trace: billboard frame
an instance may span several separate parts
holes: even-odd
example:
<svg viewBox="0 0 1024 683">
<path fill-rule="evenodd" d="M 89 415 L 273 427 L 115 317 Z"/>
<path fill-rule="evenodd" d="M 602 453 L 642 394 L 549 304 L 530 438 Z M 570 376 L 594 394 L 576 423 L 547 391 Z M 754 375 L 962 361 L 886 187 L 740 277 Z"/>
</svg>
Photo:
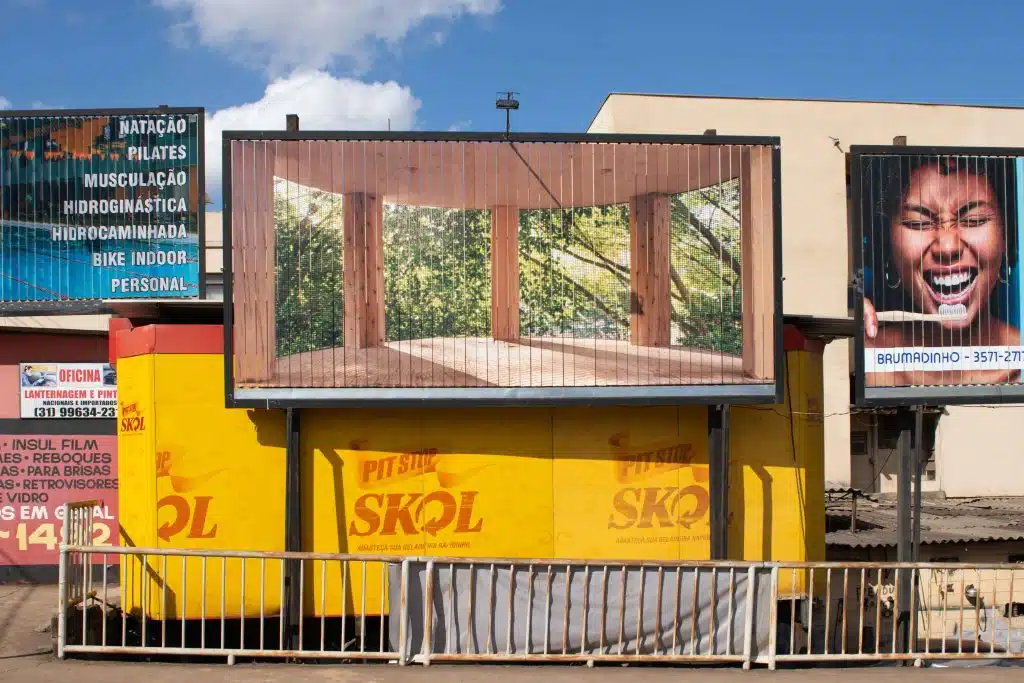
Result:
<svg viewBox="0 0 1024 683">
<path fill-rule="evenodd" d="M 909 407 L 927 405 L 963 405 L 1024 403 L 1024 385 L 965 385 L 886 387 L 868 387 L 866 381 L 864 307 L 865 288 L 863 242 L 864 238 L 863 211 L 863 164 L 865 156 L 973 156 L 1024 157 L 1024 147 L 929 146 L 877 145 L 851 145 L 849 155 L 850 190 L 849 199 L 851 204 L 849 232 L 853 269 L 851 284 L 856 332 L 854 339 L 854 404 L 859 407 Z M 1017 225 L 1018 235 L 1024 226 Z"/>
<path fill-rule="evenodd" d="M 446 132 L 227 130 L 222 133 L 222 159 L 224 298 L 224 373 L 226 408 L 423 407 L 486 407 L 490 406 L 545 407 L 580 405 L 672 405 L 783 404 L 785 393 L 783 331 L 781 140 L 779 136 L 637 134 Z M 773 299 L 774 382 L 761 384 L 609 386 L 605 387 L 481 388 L 267 388 L 235 390 L 234 383 L 234 343 L 231 143 L 238 141 L 317 142 L 416 142 L 609 143 L 762 146 L 771 147 L 772 171 L 772 238 L 774 278 Z"/>
<path fill-rule="evenodd" d="M 123 108 L 39 109 L 23 110 L 10 109 L 0 111 L 0 122 L 6 119 L 33 117 L 92 117 L 186 115 L 198 115 L 197 152 L 197 180 L 200 186 L 197 191 L 198 268 L 198 297 L 181 297 L 182 302 L 206 298 L 206 148 L 205 130 L 206 116 L 205 107 L 180 107 L 158 106 L 157 107 Z M 94 298 L 45 301 L 20 301 L 0 302 L 0 317 L 27 314 L 48 314 L 67 315 L 82 314 L 84 308 L 88 313 L 103 312 L 102 302 L 107 298 Z M 126 298 L 122 300 L 145 302 L 146 299 Z"/>
</svg>

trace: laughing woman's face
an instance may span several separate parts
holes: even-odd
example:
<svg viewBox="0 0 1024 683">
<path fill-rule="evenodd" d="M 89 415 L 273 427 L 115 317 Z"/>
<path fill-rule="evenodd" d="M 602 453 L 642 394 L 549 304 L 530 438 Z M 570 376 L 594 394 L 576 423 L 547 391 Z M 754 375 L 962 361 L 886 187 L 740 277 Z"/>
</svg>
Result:
<svg viewBox="0 0 1024 683">
<path fill-rule="evenodd" d="M 936 165 L 927 165 L 914 170 L 890 234 L 894 265 L 907 292 L 913 297 L 913 309 L 932 314 L 956 312 L 956 317 L 942 321 L 942 326 L 951 330 L 967 328 L 978 322 L 980 313 L 987 308 L 991 292 L 998 280 L 1005 244 L 1003 216 L 991 184 L 986 177 L 954 168 L 945 173 Z"/>
</svg>

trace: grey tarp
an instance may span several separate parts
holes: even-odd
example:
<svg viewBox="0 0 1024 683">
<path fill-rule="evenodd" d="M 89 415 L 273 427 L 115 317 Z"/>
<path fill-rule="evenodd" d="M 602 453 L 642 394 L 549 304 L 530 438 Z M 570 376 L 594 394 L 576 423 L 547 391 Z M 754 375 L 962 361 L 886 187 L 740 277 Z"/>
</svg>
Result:
<svg viewBox="0 0 1024 683">
<path fill-rule="evenodd" d="M 667 653 L 681 655 L 743 655 L 747 612 L 753 594 L 751 657 L 767 654 L 769 642 L 771 584 L 770 569 L 755 569 L 754 589 L 750 592 L 747 568 L 717 570 L 686 568 L 662 568 L 659 612 L 659 568 L 652 567 L 581 568 L 552 565 L 549 572 L 548 565 L 534 565 L 532 576 L 527 568 L 484 564 L 468 565 L 437 563 L 434 567 L 432 653 L 477 654 L 494 653 L 522 655 L 545 652 L 556 654 L 605 654 Z M 423 649 L 426 561 L 413 561 L 409 569 L 406 657 L 421 653 Z M 398 647 L 400 626 L 399 605 L 400 565 L 392 565 L 390 587 L 390 639 Z M 487 609 L 493 595 L 493 609 Z"/>
</svg>

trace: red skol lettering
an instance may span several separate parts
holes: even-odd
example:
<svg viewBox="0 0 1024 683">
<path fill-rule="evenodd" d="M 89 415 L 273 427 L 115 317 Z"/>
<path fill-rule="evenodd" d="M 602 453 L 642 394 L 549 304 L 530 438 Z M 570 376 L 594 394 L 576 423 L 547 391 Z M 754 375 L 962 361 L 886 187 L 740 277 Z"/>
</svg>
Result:
<svg viewBox="0 0 1024 683">
<path fill-rule="evenodd" d="M 136 417 L 128 417 L 122 418 L 120 426 L 121 432 L 130 433 L 142 432 L 145 428 L 145 417 Z"/>
<path fill-rule="evenodd" d="M 484 520 L 474 515 L 478 491 L 458 492 L 458 499 L 452 491 L 438 490 L 424 495 L 420 493 L 365 494 L 356 500 L 353 509 L 355 519 L 349 525 L 348 532 L 350 536 L 363 537 L 378 534 L 388 536 L 400 534 L 415 535 L 423 532 L 433 536 L 450 527 L 454 533 L 479 533 L 482 529 Z"/>
</svg>

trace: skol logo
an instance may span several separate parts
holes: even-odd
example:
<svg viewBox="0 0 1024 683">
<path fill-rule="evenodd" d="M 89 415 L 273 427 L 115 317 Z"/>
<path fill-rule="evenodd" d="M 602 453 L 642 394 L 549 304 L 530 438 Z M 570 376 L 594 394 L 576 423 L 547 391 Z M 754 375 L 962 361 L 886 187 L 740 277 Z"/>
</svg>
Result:
<svg viewBox="0 0 1024 683">
<path fill-rule="evenodd" d="M 157 533 L 160 538 L 167 541 L 187 530 L 187 538 L 196 539 L 208 539 L 216 537 L 218 527 L 216 523 L 208 526 L 207 519 L 213 497 L 192 494 L 195 490 L 218 475 L 223 469 L 209 470 L 193 475 L 182 474 L 185 467 L 180 446 L 171 449 L 163 450 L 156 454 L 156 479 L 167 478 L 174 494 L 162 497 L 157 504 L 157 513 L 159 518 L 161 510 L 167 509 L 171 511 L 171 519 L 158 527 Z"/>
<path fill-rule="evenodd" d="M 121 402 L 120 411 L 121 420 L 119 424 L 120 432 L 130 434 L 139 433 L 144 431 L 146 427 L 146 420 L 137 402 L 133 402 L 129 403 Z"/>
<path fill-rule="evenodd" d="M 612 501 L 613 512 L 609 515 L 608 528 L 616 530 L 682 526 L 688 529 L 706 516 L 709 508 L 709 494 L 707 488 L 697 483 L 685 486 L 634 486 L 639 483 L 656 475 L 686 468 L 690 469 L 695 482 L 706 482 L 708 477 L 707 466 L 693 465 L 694 451 L 692 444 L 675 442 L 656 443 L 642 448 L 630 448 L 627 434 L 615 434 L 609 440 L 615 459 L 615 480 L 621 484 L 635 484 L 616 491 Z"/>
<path fill-rule="evenodd" d="M 357 452 L 358 487 L 372 491 L 401 481 L 418 480 L 422 477 L 435 475 L 440 488 L 429 492 L 393 493 L 366 493 L 355 501 L 353 510 L 355 519 L 349 525 L 349 535 L 356 537 L 376 535 L 388 536 L 400 534 L 411 535 L 424 532 L 433 536 L 446 529 L 451 529 L 455 533 L 479 533 L 483 527 L 483 520 L 477 516 L 474 509 L 479 493 L 475 490 L 454 490 L 489 465 L 466 467 L 451 456 L 442 455 L 435 448 L 417 449 L 402 453 L 361 452 L 362 441 L 351 443 L 352 450 Z"/>
</svg>

